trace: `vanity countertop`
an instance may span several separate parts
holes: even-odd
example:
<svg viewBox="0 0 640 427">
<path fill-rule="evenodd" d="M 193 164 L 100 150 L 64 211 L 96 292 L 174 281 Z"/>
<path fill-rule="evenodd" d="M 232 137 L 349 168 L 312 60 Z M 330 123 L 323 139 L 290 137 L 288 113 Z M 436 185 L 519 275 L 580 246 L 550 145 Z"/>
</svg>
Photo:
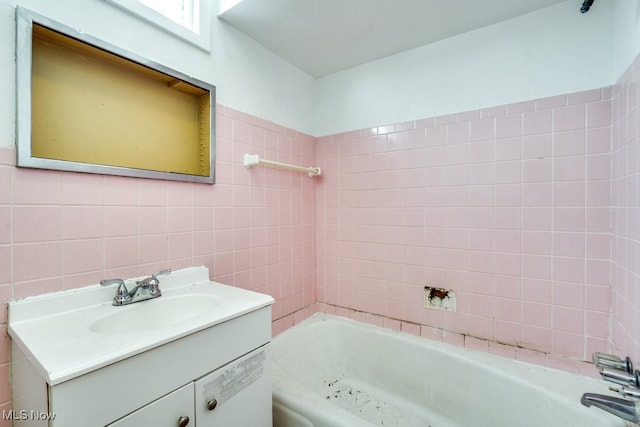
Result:
<svg viewBox="0 0 640 427">
<path fill-rule="evenodd" d="M 55 385 L 215 325 L 270 305 L 275 301 L 271 296 L 210 281 L 207 267 L 192 267 L 176 271 L 167 276 L 160 276 L 161 297 L 125 306 L 112 306 L 112 300 L 116 290 L 115 286 L 102 287 L 98 284 L 77 289 L 30 297 L 9 302 L 8 332 L 11 337 L 31 361 L 36 369 L 50 385 Z M 141 278 L 124 280 L 129 286 Z"/>
</svg>

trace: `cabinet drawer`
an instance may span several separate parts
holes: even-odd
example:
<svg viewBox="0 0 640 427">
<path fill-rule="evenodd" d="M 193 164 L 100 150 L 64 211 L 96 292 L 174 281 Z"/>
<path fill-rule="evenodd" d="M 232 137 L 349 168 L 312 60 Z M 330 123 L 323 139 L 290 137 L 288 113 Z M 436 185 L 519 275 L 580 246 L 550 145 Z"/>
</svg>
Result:
<svg viewBox="0 0 640 427">
<path fill-rule="evenodd" d="M 153 402 L 113 423 L 110 424 L 106 427 L 138 427 L 143 426 L 166 427 L 179 427 L 180 419 L 187 417 L 183 422 L 184 426 L 191 427 L 196 425 L 194 416 L 193 395 L 194 385 L 191 383 Z"/>
</svg>

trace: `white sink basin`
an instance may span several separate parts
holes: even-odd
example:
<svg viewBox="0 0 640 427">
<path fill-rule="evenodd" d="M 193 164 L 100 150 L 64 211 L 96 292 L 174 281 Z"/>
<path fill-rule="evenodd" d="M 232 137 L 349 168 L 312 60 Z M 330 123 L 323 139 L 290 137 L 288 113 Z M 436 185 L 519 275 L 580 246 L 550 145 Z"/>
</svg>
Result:
<svg viewBox="0 0 640 427">
<path fill-rule="evenodd" d="M 124 306 L 114 307 L 113 312 L 97 319 L 91 323 L 90 328 L 93 332 L 105 334 L 122 334 L 135 333 L 174 326 L 209 312 L 218 306 L 219 300 L 216 296 L 204 294 L 190 294 L 186 295 L 164 296 Z"/>
</svg>

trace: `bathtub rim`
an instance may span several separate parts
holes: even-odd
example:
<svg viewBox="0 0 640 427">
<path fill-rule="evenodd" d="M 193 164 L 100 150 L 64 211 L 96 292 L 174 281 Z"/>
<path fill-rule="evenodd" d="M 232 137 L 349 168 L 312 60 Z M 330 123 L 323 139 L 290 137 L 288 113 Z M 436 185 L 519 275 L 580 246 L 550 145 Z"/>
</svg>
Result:
<svg viewBox="0 0 640 427">
<path fill-rule="evenodd" d="M 594 392 L 616 396 L 617 394 L 608 390 L 609 383 L 594 378 L 528 362 L 434 340 L 329 313 L 317 312 L 301 322 L 283 331 L 274 338 L 275 349 L 272 362 L 274 367 L 286 375 L 288 379 L 307 389 L 305 384 L 296 379 L 279 363 L 277 350 L 279 342 L 288 340 L 306 326 L 326 322 L 339 326 L 347 325 L 377 334 L 383 334 L 420 346 L 426 347 L 428 351 L 433 351 L 455 357 L 460 362 L 475 365 L 501 376 L 506 376 L 504 366 L 509 373 L 520 372 L 521 376 L 509 376 L 511 382 L 522 383 L 524 387 L 533 389 L 575 410 L 590 410 L 580 405 L 580 397 L 582 392 Z M 602 411 L 593 410 L 588 415 L 603 426 L 618 427 L 635 425 L 626 423 Z M 273 398 L 281 401 L 289 399 L 282 390 L 276 390 Z M 317 395 L 313 390 L 308 389 L 310 393 Z"/>
</svg>

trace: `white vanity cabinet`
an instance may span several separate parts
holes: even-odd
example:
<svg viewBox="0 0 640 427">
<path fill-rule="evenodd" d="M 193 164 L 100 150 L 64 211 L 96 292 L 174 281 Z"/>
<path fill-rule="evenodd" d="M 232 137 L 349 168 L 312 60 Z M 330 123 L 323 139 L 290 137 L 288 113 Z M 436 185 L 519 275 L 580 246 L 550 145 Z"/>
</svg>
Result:
<svg viewBox="0 0 640 427">
<path fill-rule="evenodd" d="M 219 303 L 202 315 L 154 329 L 144 325 L 139 332 L 135 324 L 121 332 L 107 329 L 108 333 L 92 331 L 91 325 L 103 325 L 104 318 L 117 320 L 118 313 L 131 317 L 126 308 L 89 307 L 63 310 L 59 315 L 28 317 L 41 310 L 37 303 L 23 307 L 21 301 L 9 304 L 9 332 L 12 338 L 12 382 L 14 409 L 5 419 L 12 418 L 15 427 L 147 427 L 272 427 L 271 368 L 269 349 L 271 334 L 271 306 L 273 299 L 269 296 L 208 281 L 208 272 L 204 268 L 201 281 L 189 287 L 176 286 L 173 295 L 171 285 L 162 290 L 166 305 L 189 293 L 192 301 L 205 296 L 219 299 Z M 148 308 L 141 305 L 130 309 L 148 313 Z M 194 273 L 190 270 L 184 280 L 194 281 Z M 49 307 L 59 301 L 46 300 L 42 306 Z"/>
<path fill-rule="evenodd" d="M 108 427 L 138 427 L 142 426 L 165 427 L 173 427 L 258 426 L 271 426 L 271 383 L 270 364 L 268 360 L 268 344 L 260 348 L 169 394 L 108 425 Z"/>
</svg>

